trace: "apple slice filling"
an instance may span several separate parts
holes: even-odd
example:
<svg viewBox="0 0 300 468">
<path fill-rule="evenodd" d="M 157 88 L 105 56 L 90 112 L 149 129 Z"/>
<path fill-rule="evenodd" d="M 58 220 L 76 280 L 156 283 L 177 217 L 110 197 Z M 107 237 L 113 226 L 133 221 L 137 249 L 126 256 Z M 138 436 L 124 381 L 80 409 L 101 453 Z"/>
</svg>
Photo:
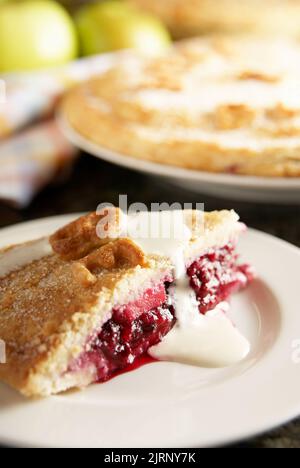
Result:
<svg viewBox="0 0 300 468">
<path fill-rule="evenodd" d="M 149 289 L 136 301 L 120 306 L 115 307 L 112 312 L 112 318 L 104 324 L 99 334 L 87 343 L 86 349 L 70 367 L 68 371 L 77 371 L 86 367 L 93 365 L 97 371 L 96 381 L 100 382 L 109 379 L 118 371 L 129 369 L 137 359 L 145 355 L 149 348 L 159 343 L 172 328 L 176 321 L 176 313 L 168 296 L 169 282 L 163 282 L 155 287 Z M 230 295 L 246 285 L 252 278 L 251 268 L 246 265 L 238 265 L 234 246 L 229 244 L 219 249 L 212 249 L 191 264 L 187 270 L 187 274 L 190 279 L 190 286 L 194 290 L 199 306 L 199 313 L 203 314 L 214 309 L 219 303 L 228 299 Z"/>
</svg>

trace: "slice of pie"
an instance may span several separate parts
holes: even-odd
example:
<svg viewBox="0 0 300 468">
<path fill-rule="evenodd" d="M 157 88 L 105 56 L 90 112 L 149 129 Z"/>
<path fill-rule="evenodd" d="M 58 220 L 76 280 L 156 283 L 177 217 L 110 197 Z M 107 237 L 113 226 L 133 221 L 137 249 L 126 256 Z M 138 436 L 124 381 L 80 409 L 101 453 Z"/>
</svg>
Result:
<svg viewBox="0 0 300 468">
<path fill-rule="evenodd" d="M 222 327 L 228 335 L 228 348 L 234 339 L 239 346 L 243 345 L 236 329 L 224 315 L 224 305 L 232 293 L 245 286 L 252 277 L 251 267 L 237 264 L 235 248 L 238 238 L 244 228 L 233 211 L 204 213 L 189 211 L 181 212 L 184 234 L 173 242 L 159 237 L 153 240 L 124 237 L 124 222 L 132 219 L 116 209 L 110 209 L 116 215 L 113 221 L 102 223 L 106 236 L 99 236 L 98 227 L 105 214 L 92 214 L 82 217 L 61 229 L 50 237 L 7 248 L 0 253 L 0 337 L 6 344 L 6 364 L 0 364 L 0 379 L 28 396 L 45 396 L 76 387 L 84 387 L 92 383 L 105 381 L 121 370 L 129 370 L 147 355 L 157 358 L 172 360 L 172 345 L 165 340 L 168 334 L 177 344 L 176 333 L 194 328 L 189 321 L 192 313 L 203 321 L 202 330 L 212 330 L 216 321 L 216 313 L 222 316 Z M 182 362 L 197 363 L 197 358 L 186 359 L 186 349 L 182 349 Z M 226 365 L 236 361 L 231 357 L 219 364 Z M 166 212 L 162 212 L 161 218 L 165 227 Z M 218 353 L 226 355 L 223 342 L 223 349 Z M 247 354 L 244 347 L 240 358 Z M 183 346 L 178 341 L 177 352 Z M 181 225 L 176 222 L 176 231 Z M 137 216 L 132 218 L 136 225 Z"/>
<path fill-rule="evenodd" d="M 178 38 L 193 35 L 216 32 L 227 33 L 243 33 L 248 32 L 272 34 L 282 34 L 299 37 L 300 9 L 300 4 L 299 0 L 216 0 L 181 0 L 127 0 L 127 2 L 144 10 L 160 17 L 169 28 L 174 36 Z"/>
<path fill-rule="evenodd" d="M 196 170 L 234 174 L 276 177 L 300 177 L 300 100 L 298 91 L 300 80 L 300 44 L 296 41 L 236 36 L 229 38 L 205 38 L 179 42 L 161 57 L 142 57 L 133 52 L 128 52 L 116 56 L 116 61 L 109 70 L 74 89 L 67 95 L 62 104 L 63 128 L 74 130 L 86 139 L 101 147 L 129 157 Z M 65 133 L 70 137 L 74 132 Z"/>
</svg>

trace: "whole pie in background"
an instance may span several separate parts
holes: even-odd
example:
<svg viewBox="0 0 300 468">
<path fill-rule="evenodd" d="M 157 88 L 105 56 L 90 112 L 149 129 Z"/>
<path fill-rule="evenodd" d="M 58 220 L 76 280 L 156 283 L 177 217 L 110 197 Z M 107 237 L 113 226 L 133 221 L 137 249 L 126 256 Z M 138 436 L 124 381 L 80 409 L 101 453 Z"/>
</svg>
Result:
<svg viewBox="0 0 300 468">
<path fill-rule="evenodd" d="M 179 42 L 163 56 L 152 58 L 140 56 L 133 52 L 118 54 L 115 63 L 109 70 L 74 89 L 65 98 L 62 105 L 62 115 L 71 127 L 86 138 L 102 147 L 131 157 L 194 170 L 274 177 L 300 177 L 300 46 L 296 40 L 233 36 L 192 39 Z"/>
<path fill-rule="evenodd" d="M 218 32 L 253 32 L 277 34 L 286 34 L 300 37 L 300 4 L 299 0 L 128 0 L 128 2 L 160 17 L 169 28 L 176 38 L 205 33 Z"/>
</svg>

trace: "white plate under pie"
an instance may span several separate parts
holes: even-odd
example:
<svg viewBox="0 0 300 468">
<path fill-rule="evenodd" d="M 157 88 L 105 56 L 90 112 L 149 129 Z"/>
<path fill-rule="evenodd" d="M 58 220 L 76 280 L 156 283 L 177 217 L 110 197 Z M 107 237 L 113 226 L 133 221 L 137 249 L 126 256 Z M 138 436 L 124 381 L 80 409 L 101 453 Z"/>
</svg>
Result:
<svg viewBox="0 0 300 468">
<path fill-rule="evenodd" d="M 255 265 L 259 278 L 246 290 L 233 297 L 231 315 L 236 324 L 249 340 L 251 344 L 251 352 L 245 360 L 236 365 L 221 369 L 207 369 L 173 363 L 160 362 L 146 365 L 132 372 L 123 374 L 104 384 L 94 385 L 83 391 L 76 391 L 35 401 L 27 400 L 4 384 L 0 384 L 0 443 L 20 446 L 125 447 L 202 447 L 222 445 L 253 436 L 275 427 L 300 414 L 300 357 L 299 271 L 300 265 L 300 250 L 278 239 L 257 231 L 249 230 L 241 239 L 239 249 L 243 258 Z M 47 235 L 76 217 L 68 215 L 35 221 L 0 230 L 0 247 Z"/>
<path fill-rule="evenodd" d="M 240 200 L 245 201 L 252 201 L 264 203 L 271 202 L 282 204 L 300 204 L 300 178 L 272 178 L 252 176 L 245 176 L 234 174 L 212 173 L 186 169 L 169 165 L 165 165 L 131 157 L 127 155 L 121 154 L 98 145 L 83 136 L 72 127 L 63 115 L 58 115 L 57 117 L 61 130 L 69 141 L 82 150 L 98 158 L 120 166 L 157 177 L 172 184 L 197 193 L 220 197 Z"/>
</svg>

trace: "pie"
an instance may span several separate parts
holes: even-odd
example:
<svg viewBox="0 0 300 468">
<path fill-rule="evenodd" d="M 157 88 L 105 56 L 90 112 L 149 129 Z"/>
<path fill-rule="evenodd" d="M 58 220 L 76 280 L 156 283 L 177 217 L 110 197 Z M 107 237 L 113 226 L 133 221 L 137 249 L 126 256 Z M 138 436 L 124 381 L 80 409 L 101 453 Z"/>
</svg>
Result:
<svg viewBox="0 0 300 468">
<path fill-rule="evenodd" d="M 122 370 L 128 370 L 150 359 L 147 352 L 161 342 L 175 327 L 179 317 L 171 299 L 171 291 L 175 283 L 174 264 L 170 256 L 142 248 L 140 242 L 121 235 L 121 220 L 126 216 L 118 209 L 105 209 L 116 215 L 114 222 L 104 222 L 106 236 L 99 236 L 95 229 L 105 214 L 91 213 L 60 229 L 50 237 L 7 248 L 0 253 L 0 337 L 6 344 L 7 364 L 0 364 L 0 380 L 9 384 L 26 396 L 46 396 L 64 391 L 71 388 L 81 388 L 93 383 L 106 381 Z M 234 211 L 202 213 L 203 223 L 199 224 L 199 211 L 183 211 L 182 215 L 185 227 L 190 234 L 184 248 L 184 273 L 196 300 L 197 314 L 203 318 L 229 298 L 232 293 L 247 285 L 253 277 L 253 270 L 247 265 L 238 265 L 235 248 L 239 235 L 245 228 Z M 236 328 L 230 323 L 231 330 L 237 333 Z"/>
<path fill-rule="evenodd" d="M 299 37 L 300 9 L 300 0 L 162 0 L 126 0 L 131 4 L 160 17 L 169 28 L 175 37 L 185 37 L 204 33 L 219 32 L 238 33 L 251 32 L 273 34 L 287 34 Z"/>
<path fill-rule="evenodd" d="M 300 177 L 300 96 L 298 91 L 300 83 L 300 46 L 297 41 L 248 37 L 214 38 L 195 39 L 179 42 L 161 57 L 143 57 L 133 52 L 120 53 L 109 70 L 71 90 L 62 103 L 62 116 L 67 125 L 88 140 L 103 148 L 134 158 L 195 170 L 236 174 L 275 177 Z"/>
</svg>

